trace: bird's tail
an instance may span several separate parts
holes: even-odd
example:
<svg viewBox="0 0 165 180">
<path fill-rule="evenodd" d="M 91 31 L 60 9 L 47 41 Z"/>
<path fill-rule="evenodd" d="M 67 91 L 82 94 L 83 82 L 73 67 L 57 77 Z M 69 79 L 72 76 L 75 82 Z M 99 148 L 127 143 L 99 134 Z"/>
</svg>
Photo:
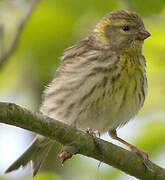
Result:
<svg viewBox="0 0 165 180">
<path fill-rule="evenodd" d="M 24 167 L 30 162 L 32 162 L 33 174 L 33 178 L 36 175 L 41 166 L 43 162 L 47 156 L 49 151 L 53 144 L 53 141 L 49 139 L 39 135 L 38 134 L 30 146 L 15 162 L 7 169 L 5 173 L 8 173 L 17 169 L 22 166 Z"/>
</svg>

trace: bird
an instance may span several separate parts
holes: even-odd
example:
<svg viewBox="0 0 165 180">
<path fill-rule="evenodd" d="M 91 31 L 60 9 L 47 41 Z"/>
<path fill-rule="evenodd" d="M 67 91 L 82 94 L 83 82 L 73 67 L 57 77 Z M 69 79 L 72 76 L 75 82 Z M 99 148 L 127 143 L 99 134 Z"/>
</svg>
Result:
<svg viewBox="0 0 165 180">
<path fill-rule="evenodd" d="M 61 64 L 57 70 L 57 74 L 50 84 L 45 88 L 43 100 L 41 105 L 40 112 L 45 115 L 56 120 L 72 126 L 80 130 L 85 131 L 89 128 L 98 131 L 102 134 L 108 132 L 111 137 L 119 141 L 129 147 L 134 152 L 138 153 L 146 166 L 148 158 L 147 154 L 119 137 L 117 136 L 117 129 L 123 126 L 136 116 L 143 105 L 147 94 L 148 84 L 147 86 L 146 67 L 146 61 L 142 51 L 144 40 L 148 38 L 151 34 L 147 31 L 141 18 L 141 17 L 134 12 L 127 10 L 116 10 L 109 13 L 103 17 L 89 34 L 87 37 L 65 50 L 61 59 Z M 32 162 L 33 175 L 34 177 L 37 173 L 53 145 L 54 141 L 41 135 L 36 135 L 31 145 L 6 171 L 7 173 L 17 169 L 21 166 L 25 166 L 30 162 Z"/>
</svg>

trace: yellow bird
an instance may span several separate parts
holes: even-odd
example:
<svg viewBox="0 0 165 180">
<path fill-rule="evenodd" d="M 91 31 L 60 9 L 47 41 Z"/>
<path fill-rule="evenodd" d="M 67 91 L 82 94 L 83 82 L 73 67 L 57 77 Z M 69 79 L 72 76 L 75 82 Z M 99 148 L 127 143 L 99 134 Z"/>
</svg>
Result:
<svg viewBox="0 0 165 180">
<path fill-rule="evenodd" d="M 124 125 L 136 115 L 143 105 L 147 92 L 146 62 L 142 52 L 143 41 L 151 35 L 145 28 L 142 20 L 136 13 L 125 10 L 118 10 L 109 13 L 100 21 L 89 35 L 88 37 L 82 40 L 75 45 L 65 50 L 62 59 L 61 57 L 62 62 L 58 70 L 58 74 L 45 90 L 44 95 L 44 99 L 40 110 L 43 114 L 84 131 L 88 129 L 97 130 L 101 133 L 109 132 L 109 135 L 113 138 L 125 144 L 133 151 L 138 153 L 141 157 L 145 165 L 147 166 L 147 154 L 117 136 L 116 129 Z M 33 169 L 33 176 L 35 176 L 53 144 L 55 142 L 38 134 L 30 146 L 24 154 L 9 167 L 6 172 L 12 171 L 32 161 Z"/>
</svg>

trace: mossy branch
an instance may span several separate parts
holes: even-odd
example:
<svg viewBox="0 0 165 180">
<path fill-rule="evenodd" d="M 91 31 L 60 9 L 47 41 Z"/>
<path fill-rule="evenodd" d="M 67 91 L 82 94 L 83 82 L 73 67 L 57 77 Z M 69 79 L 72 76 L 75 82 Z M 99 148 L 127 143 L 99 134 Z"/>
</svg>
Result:
<svg viewBox="0 0 165 180">
<path fill-rule="evenodd" d="M 33 132 L 41 134 L 59 142 L 64 146 L 69 145 L 69 149 L 71 154 L 81 154 L 98 160 L 116 168 L 128 174 L 138 178 L 142 180 L 165 180 L 165 170 L 152 162 L 153 172 L 146 169 L 138 155 L 132 152 L 126 150 L 113 144 L 97 138 L 97 145 L 93 139 L 90 135 L 83 132 L 75 129 L 63 123 L 42 115 L 38 113 L 33 113 L 28 110 L 17 105 L 12 103 L 8 103 L 0 102 L 0 122 L 3 123 L 16 126 L 25 129 L 29 130 Z"/>
</svg>

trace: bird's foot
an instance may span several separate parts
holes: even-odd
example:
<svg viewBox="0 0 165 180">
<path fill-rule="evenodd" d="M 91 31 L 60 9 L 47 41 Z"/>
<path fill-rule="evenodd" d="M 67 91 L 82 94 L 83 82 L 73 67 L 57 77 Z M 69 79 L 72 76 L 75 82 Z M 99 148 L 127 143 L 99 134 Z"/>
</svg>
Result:
<svg viewBox="0 0 165 180">
<path fill-rule="evenodd" d="M 148 157 L 148 154 L 147 153 L 142 151 L 135 146 L 132 145 L 124 140 L 117 136 L 117 134 L 116 130 L 112 130 L 108 132 L 110 133 L 109 134 L 113 139 L 117 140 L 123 144 L 124 144 L 132 150 L 130 151 L 137 153 L 139 156 L 140 154 L 141 160 L 142 158 L 143 163 L 148 170 L 153 171 L 152 163 L 150 161 Z"/>
<path fill-rule="evenodd" d="M 131 150 L 131 151 L 137 153 L 139 155 L 140 155 L 141 158 L 145 166 L 148 170 L 153 171 L 153 169 L 152 165 L 150 161 L 147 153 L 142 151 L 136 147 L 131 145 L 129 146 Z"/>
<path fill-rule="evenodd" d="M 88 128 L 85 132 L 91 136 L 92 136 L 93 140 L 94 143 L 96 148 L 102 156 L 102 159 L 104 159 L 103 153 L 102 150 L 102 145 L 97 138 L 97 135 L 100 139 L 100 132 L 97 130 L 94 131 L 90 128 Z M 100 161 L 98 167 L 99 168 L 101 164 L 102 161 Z"/>
<path fill-rule="evenodd" d="M 93 139 L 96 139 L 97 136 L 100 137 L 100 132 L 98 130 L 92 131 L 91 127 L 90 129 L 89 127 L 85 132 L 93 137 Z"/>
<path fill-rule="evenodd" d="M 96 147 L 96 148 L 101 150 L 102 148 L 102 147 L 97 138 L 97 135 L 100 139 L 100 132 L 97 130 L 94 131 L 90 128 L 88 128 L 85 132 L 90 135 L 92 136 L 94 143 Z"/>
</svg>

